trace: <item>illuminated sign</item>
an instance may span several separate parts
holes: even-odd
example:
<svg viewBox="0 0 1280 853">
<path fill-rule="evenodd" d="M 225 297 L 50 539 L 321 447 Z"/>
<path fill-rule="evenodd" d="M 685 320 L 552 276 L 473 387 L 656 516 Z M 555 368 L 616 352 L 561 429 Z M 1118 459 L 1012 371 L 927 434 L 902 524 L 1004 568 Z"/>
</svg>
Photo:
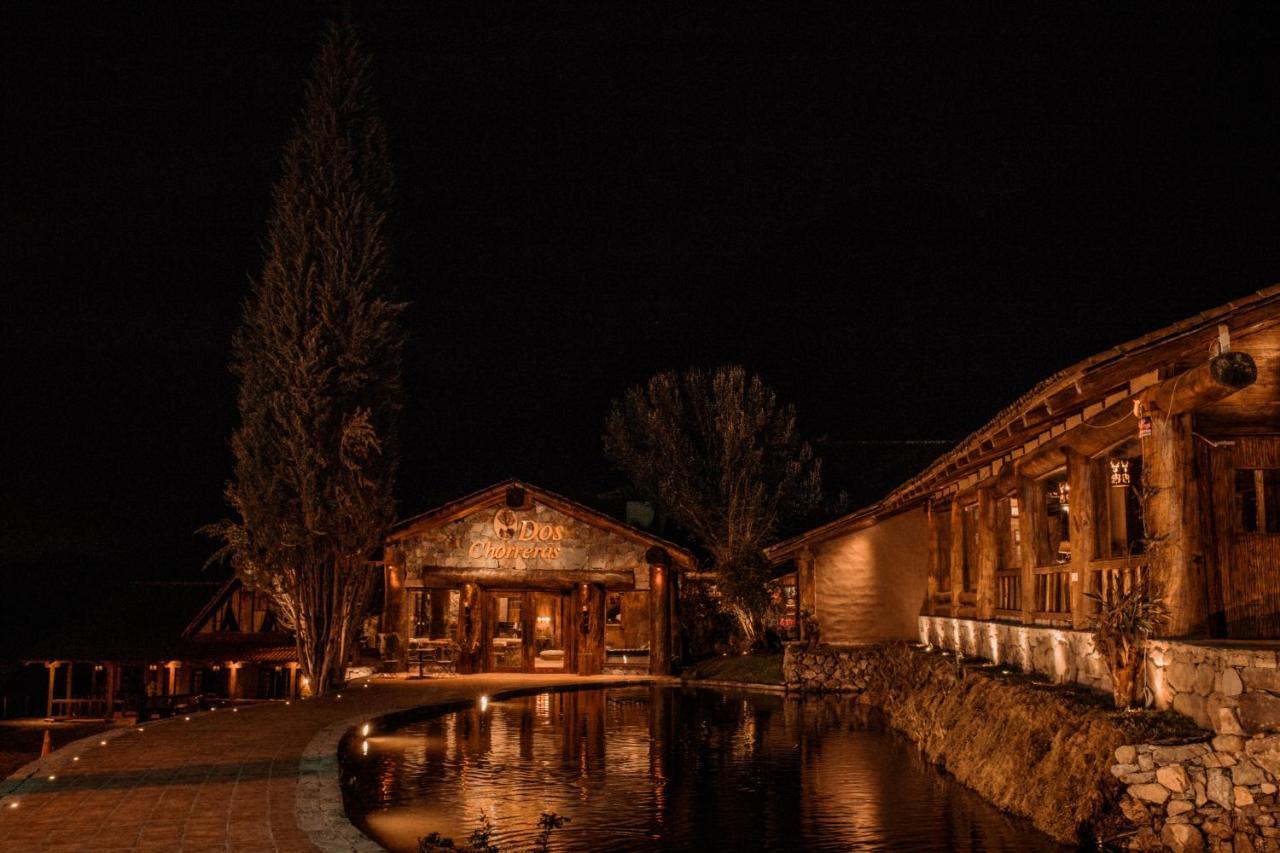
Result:
<svg viewBox="0 0 1280 853">
<path fill-rule="evenodd" d="M 1109 469 L 1109 483 L 1111 487 L 1117 487 L 1121 488 L 1131 486 L 1131 460 L 1127 459 L 1111 459 L 1108 461 Z"/>
<path fill-rule="evenodd" d="M 561 547 L 556 544 L 566 537 L 565 525 L 545 523 L 529 519 L 521 519 L 515 511 L 505 507 L 496 512 L 493 521 L 494 534 L 499 541 L 473 540 L 468 549 L 468 556 L 473 559 L 503 559 L 516 558 L 528 560 L 557 559 L 561 556 Z"/>
</svg>

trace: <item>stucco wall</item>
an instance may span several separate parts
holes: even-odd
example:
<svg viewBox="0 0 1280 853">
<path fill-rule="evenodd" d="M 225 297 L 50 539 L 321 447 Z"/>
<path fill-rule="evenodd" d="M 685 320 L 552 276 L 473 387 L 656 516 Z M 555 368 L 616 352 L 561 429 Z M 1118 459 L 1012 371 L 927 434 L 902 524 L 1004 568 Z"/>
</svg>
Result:
<svg viewBox="0 0 1280 853">
<path fill-rule="evenodd" d="M 823 642 L 840 644 L 914 639 L 919 631 L 917 621 L 927 584 L 927 526 L 923 510 L 911 510 L 884 519 L 871 526 L 822 543 L 814 547 L 816 607 Z"/>
</svg>

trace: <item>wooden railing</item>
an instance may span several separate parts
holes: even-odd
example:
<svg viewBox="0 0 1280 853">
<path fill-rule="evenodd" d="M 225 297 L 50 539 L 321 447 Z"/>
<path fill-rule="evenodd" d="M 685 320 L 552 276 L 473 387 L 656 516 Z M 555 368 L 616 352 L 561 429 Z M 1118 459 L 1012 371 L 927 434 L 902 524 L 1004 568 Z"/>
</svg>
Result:
<svg viewBox="0 0 1280 853">
<path fill-rule="evenodd" d="M 1034 583 L 1034 608 L 1037 615 L 1051 619 L 1070 618 L 1071 606 L 1070 571 L 1066 565 L 1052 566 L 1033 569 Z"/>
<path fill-rule="evenodd" d="M 996 615 L 1007 618 L 1020 616 L 1022 608 L 1022 594 L 1021 569 L 1015 569 L 1010 571 L 998 571 L 995 575 L 995 601 L 994 608 Z"/>
<path fill-rule="evenodd" d="M 1147 578 L 1147 564 L 1127 558 L 1112 559 L 1091 561 L 1089 565 L 1090 582 L 1088 588 L 1092 592 L 1098 593 L 1106 600 L 1128 592 Z"/>
</svg>

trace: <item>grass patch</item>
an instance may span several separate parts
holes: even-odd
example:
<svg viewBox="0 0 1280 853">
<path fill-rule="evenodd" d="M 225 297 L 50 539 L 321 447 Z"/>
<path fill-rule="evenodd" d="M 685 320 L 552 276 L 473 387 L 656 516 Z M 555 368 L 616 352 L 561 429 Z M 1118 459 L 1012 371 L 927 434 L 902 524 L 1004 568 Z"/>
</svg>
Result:
<svg viewBox="0 0 1280 853">
<path fill-rule="evenodd" d="M 718 680 L 742 683 L 779 685 L 783 684 L 782 664 L 784 656 L 780 653 L 768 654 L 734 655 L 711 658 L 700 662 L 685 670 L 682 677 L 691 680 Z"/>
</svg>

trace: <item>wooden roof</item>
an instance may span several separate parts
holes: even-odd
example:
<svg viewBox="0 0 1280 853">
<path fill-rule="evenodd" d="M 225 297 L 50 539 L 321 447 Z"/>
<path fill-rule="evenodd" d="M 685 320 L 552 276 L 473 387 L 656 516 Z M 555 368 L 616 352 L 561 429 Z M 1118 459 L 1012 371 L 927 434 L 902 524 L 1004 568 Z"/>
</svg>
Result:
<svg viewBox="0 0 1280 853">
<path fill-rule="evenodd" d="M 975 474 L 1038 437 L 1048 437 L 1051 431 L 1062 432 L 1064 422 L 1084 417 L 1134 393 L 1133 381 L 1172 362 L 1208 360 L 1220 326 L 1225 326 L 1233 339 L 1280 323 L 1280 283 L 1093 355 L 1043 380 L 921 472 L 889 492 L 882 500 L 767 548 L 768 557 L 778 563 L 792 557 L 799 549 L 925 502 L 940 489 Z"/>
<path fill-rule="evenodd" d="M 686 569 L 692 569 L 696 563 L 692 553 L 683 547 L 626 524 L 610 516 L 565 497 L 517 479 L 510 478 L 417 515 L 411 516 L 396 523 L 386 538 L 388 544 L 396 543 L 468 516 L 485 508 L 504 505 L 508 490 L 515 488 L 523 490 L 527 497 L 591 526 L 605 530 L 642 545 L 664 549 L 676 564 Z"/>
</svg>

